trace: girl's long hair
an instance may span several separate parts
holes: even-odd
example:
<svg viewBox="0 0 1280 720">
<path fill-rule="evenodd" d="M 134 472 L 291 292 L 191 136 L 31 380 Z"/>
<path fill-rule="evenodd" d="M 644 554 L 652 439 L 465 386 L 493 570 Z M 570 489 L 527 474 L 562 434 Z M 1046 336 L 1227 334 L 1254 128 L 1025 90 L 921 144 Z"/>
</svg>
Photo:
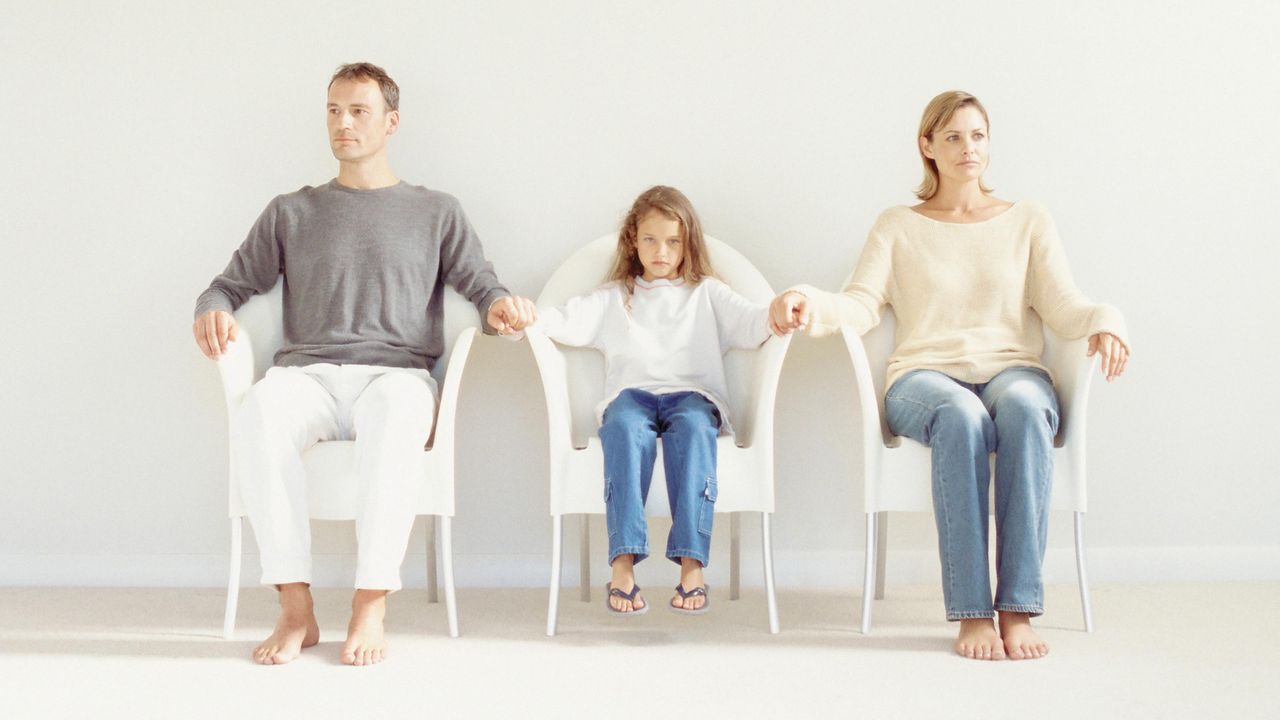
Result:
<svg viewBox="0 0 1280 720">
<path fill-rule="evenodd" d="M 606 281 L 618 281 L 625 286 L 629 294 L 634 291 L 634 278 L 644 272 L 637 250 L 638 225 L 650 212 L 657 211 L 667 218 L 678 221 L 681 227 L 683 246 L 683 258 L 679 269 L 682 277 L 688 283 L 695 284 L 706 277 L 715 275 L 710 263 L 700 222 L 692 205 L 685 195 L 675 188 L 667 186 L 654 186 L 643 192 L 635 201 L 626 216 L 619 232 L 614 263 L 607 277 Z"/>
</svg>

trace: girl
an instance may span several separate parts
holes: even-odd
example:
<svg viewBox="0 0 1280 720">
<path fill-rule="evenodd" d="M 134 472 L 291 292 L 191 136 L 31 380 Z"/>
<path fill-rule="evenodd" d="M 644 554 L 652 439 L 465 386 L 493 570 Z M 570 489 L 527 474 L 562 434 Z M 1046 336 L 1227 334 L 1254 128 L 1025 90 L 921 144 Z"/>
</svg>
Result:
<svg viewBox="0 0 1280 720">
<path fill-rule="evenodd" d="M 879 323 L 881 307 L 891 305 L 898 319 L 897 346 L 889 361 L 885 413 L 891 431 L 931 447 L 933 491 L 947 619 L 961 623 L 955 652 L 973 659 L 1040 658 L 1049 651 L 1046 643 L 1031 629 L 1030 618 L 1043 613 L 1043 563 L 1058 407 L 1050 376 L 1039 360 L 1043 344 L 1042 320 L 1064 339 L 1089 338 L 1089 354 L 1102 353 L 1102 371 L 1109 382 L 1123 373 L 1129 354 L 1123 317 L 1113 306 L 1091 303 L 1074 285 L 1052 218 L 1043 206 L 1025 201 L 1013 203 L 993 197 L 981 179 L 988 163 L 988 116 L 980 101 L 965 92 L 953 91 L 934 97 L 925 110 L 918 133 L 918 148 L 925 172 L 917 206 L 886 209 L 873 227 L 856 268 L 840 294 L 801 285 L 775 299 L 773 321 L 783 331 L 808 323 L 816 336 L 850 325 L 861 335 Z M 996 452 L 995 490 L 998 582 L 993 602 L 987 564 L 989 453 Z"/>
<path fill-rule="evenodd" d="M 681 566 L 680 581 L 668 607 L 679 613 L 700 614 L 709 609 L 702 569 L 707 565 L 716 493 L 716 437 L 729 432 L 723 354 L 730 348 L 756 348 L 770 336 L 768 305 L 753 305 L 715 277 L 710 265 L 699 220 L 687 198 L 673 187 L 655 186 L 637 197 L 619 232 L 615 261 L 606 284 L 555 309 L 540 309 L 536 327 L 552 339 L 565 345 L 594 347 L 605 355 L 605 399 L 597 409 L 603 451 L 611 580 L 608 586 L 608 612 L 629 618 L 649 610 L 635 582 L 634 565 L 649 555 L 644 507 L 650 485 L 658 437 L 663 440 L 665 470 L 672 522 L 665 555 Z"/>
</svg>

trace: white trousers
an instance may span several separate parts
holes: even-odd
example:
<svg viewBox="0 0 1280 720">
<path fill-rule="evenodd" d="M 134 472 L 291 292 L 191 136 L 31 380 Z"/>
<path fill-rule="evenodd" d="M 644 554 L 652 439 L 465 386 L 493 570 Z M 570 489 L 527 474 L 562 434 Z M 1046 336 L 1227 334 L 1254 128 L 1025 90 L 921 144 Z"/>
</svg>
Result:
<svg viewBox="0 0 1280 720">
<path fill-rule="evenodd" d="M 355 588 L 395 591 L 401 588 L 400 571 L 416 512 L 421 477 L 417 469 L 434 421 L 436 383 L 427 371 L 359 365 L 314 364 L 302 367 L 273 367 L 249 391 L 232 424 L 232 440 L 241 494 L 261 554 L 262 584 L 312 582 L 308 497 L 302 453 L 318 441 L 354 440 L 358 478 L 356 520 L 358 550 Z"/>
</svg>

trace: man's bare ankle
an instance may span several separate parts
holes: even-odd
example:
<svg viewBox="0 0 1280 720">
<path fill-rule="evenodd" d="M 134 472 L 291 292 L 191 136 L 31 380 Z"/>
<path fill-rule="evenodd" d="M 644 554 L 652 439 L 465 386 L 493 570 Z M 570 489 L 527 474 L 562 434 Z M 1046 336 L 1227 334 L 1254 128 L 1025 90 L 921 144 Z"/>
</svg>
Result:
<svg viewBox="0 0 1280 720">
<path fill-rule="evenodd" d="M 286 610 L 309 610 L 314 606 L 309 584 L 305 583 L 285 583 L 277 586 L 279 603 Z"/>
<path fill-rule="evenodd" d="M 384 605 L 389 591 L 385 590 L 377 590 L 357 589 L 353 597 L 352 604 L 353 609 L 367 608 L 373 606 Z"/>
</svg>

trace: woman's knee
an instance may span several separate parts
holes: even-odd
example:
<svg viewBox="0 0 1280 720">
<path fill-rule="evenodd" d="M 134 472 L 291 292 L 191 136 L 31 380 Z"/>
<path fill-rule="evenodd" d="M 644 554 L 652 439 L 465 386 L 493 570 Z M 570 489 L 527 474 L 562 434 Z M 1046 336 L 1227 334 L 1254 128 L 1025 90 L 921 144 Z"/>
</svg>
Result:
<svg viewBox="0 0 1280 720">
<path fill-rule="evenodd" d="M 1002 435 L 1012 432 L 1043 430 L 1051 436 L 1056 435 L 1059 424 L 1058 406 L 1051 387 L 1046 388 L 1035 382 L 1018 380 L 1009 385 L 992 405 L 992 415 L 999 431 Z"/>
<path fill-rule="evenodd" d="M 993 441 L 995 428 L 991 417 L 976 396 L 966 395 L 947 400 L 935 407 L 929 424 L 931 438 L 941 434 L 959 434 L 967 436 L 982 437 Z"/>
</svg>

